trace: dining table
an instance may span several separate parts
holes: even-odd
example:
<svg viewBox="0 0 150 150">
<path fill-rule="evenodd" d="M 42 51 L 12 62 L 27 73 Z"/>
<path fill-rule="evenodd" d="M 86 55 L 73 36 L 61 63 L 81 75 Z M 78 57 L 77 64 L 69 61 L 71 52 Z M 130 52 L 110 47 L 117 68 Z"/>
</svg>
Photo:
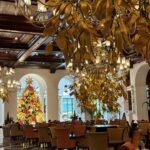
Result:
<svg viewBox="0 0 150 150">
<path fill-rule="evenodd" d="M 91 128 L 95 128 L 95 131 L 98 132 L 107 132 L 107 128 L 117 128 L 120 126 L 118 125 L 112 125 L 106 124 L 98 125 L 100 124 L 97 124 L 93 125 L 87 126 L 87 130 L 91 130 Z"/>
</svg>

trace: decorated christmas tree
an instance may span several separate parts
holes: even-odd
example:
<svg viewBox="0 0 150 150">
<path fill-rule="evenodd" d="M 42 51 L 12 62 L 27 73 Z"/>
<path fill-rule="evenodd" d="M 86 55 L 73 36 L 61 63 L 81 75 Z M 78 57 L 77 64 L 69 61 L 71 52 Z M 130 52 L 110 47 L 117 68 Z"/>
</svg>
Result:
<svg viewBox="0 0 150 150">
<path fill-rule="evenodd" d="M 31 124 L 35 124 L 37 122 L 42 122 L 43 120 L 42 106 L 38 95 L 33 86 L 32 85 L 32 78 L 30 77 L 29 76 L 26 80 L 26 84 L 27 84 L 25 88 L 22 93 L 22 95 L 18 97 L 17 112 L 17 119 L 20 124 L 28 123 Z"/>
</svg>

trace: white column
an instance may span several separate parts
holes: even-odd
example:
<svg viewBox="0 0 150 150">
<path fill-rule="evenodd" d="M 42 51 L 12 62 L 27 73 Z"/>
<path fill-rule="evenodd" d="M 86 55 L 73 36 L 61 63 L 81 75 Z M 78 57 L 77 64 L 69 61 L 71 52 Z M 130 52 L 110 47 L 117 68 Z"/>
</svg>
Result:
<svg viewBox="0 0 150 150">
<path fill-rule="evenodd" d="M 137 117 L 139 120 L 144 119 L 144 120 L 148 120 L 148 111 L 146 103 L 144 106 L 143 104 L 146 100 L 147 102 L 146 91 L 146 85 L 142 85 L 144 86 L 137 86 L 136 89 L 136 95 L 137 109 Z"/>
<path fill-rule="evenodd" d="M 0 126 L 4 124 L 4 104 L 1 98 L 0 100 Z"/>
</svg>

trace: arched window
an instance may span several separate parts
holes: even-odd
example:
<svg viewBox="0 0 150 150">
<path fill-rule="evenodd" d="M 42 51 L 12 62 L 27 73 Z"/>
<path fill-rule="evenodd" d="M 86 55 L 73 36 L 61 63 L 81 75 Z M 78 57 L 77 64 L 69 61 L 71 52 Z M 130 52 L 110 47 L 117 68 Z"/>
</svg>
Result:
<svg viewBox="0 0 150 150">
<path fill-rule="evenodd" d="M 47 121 L 47 89 L 46 84 L 42 77 L 38 76 L 40 75 L 32 74 L 26 74 L 28 75 L 24 75 L 20 80 L 21 86 L 20 90 L 18 90 L 17 95 L 17 97 L 21 96 L 23 91 L 27 85 L 26 83 L 26 79 L 29 77 L 33 78 L 32 79 L 32 85 L 34 89 L 38 95 L 40 102 L 41 100 L 42 108 L 43 116 L 45 121 Z"/>
<path fill-rule="evenodd" d="M 76 98 L 74 96 L 70 96 L 70 91 L 68 87 L 72 84 L 73 80 L 72 77 L 68 76 L 66 76 L 62 78 L 59 82 L 58 86 L 58 90 L 59 106 L 59 115 L 60 121 L 67 121 L 71 120 L 71 117 L 74 113 L 75 112 L 77 116 L 82 118 L 82 120 L 84 120 L 84 116 L 81 112 L 80 107 L 78 105 Z"/>
</svg>

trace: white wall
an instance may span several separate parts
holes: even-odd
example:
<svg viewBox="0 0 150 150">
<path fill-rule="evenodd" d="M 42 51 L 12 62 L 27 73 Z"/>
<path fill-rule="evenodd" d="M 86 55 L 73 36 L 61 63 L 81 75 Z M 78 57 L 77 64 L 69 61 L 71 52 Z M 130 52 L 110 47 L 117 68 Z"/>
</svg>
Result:
<svg viewBox="0 0 150 150">
<path fill-rule="evenodd" d="M 128 117 L 130 122 L 133 118 L 134 120 L 141 119 L 148 119 L 148 113 L 146 105 L 143 107 L 142 108 L 142 103 L 146 101 L 146 77 L 148 72 L 150 68 L 146 62 L 144 62 L 134 65 L 133 70 L 132 68 L 130 72 L 131 84 L 132 88 L 133 86 L 132 95 L 132 102 L 133 110 L 128 113 L 130 115 L 126 117 Z M 58 98 L 58 83 L 61 78 L 66 75 L 66 71 L 64 70 L 57 70 L 55 74 L 51 74 L 49 70 L 41 69 L 16 69 L 16 76 L 15 74 L 16 79 L 20 80 L 20 78 L 26 74 L 32 73 L 41 76 L 45 81 L 46 82 L 48 91 L 47 92 L 47 101 L 48 115 L 48 119 L 52 119 L 52 120 L 60 118 L 58 116 L 59 109 Z M 17 105 L 16 94 L 12 94 L 11 96 L 10 94 L 10 99 L 8 103 L 5 103 L 5 108 L 4 106 L 5 112 L 5 119 L 8 111 L 11 118 L 12 116 L 16 121 L 16 109 Z M 0 114 L 2 114 L 1 111 L 2 110 L 0 107 Z M 1 103 L 0 106 L 1 108 Z"/>
<path fill-rule="evenodd" d="M 34 73 L 32 74 L 36 74 L 42 77 L 45 81 L 47 85 L 47 101 L 48 119 L 55 120 L 53 119 L 58 119 L 58 106 L 59 108 L 58 101 L 58 83 L 61 78 L 66 75 L 66 71 L 64 70 L 57 70 L 55 74 L 51 74 L 49 70 L 45 69 L 23 69 L 19 68 L 21 69 L 16 69 L 15 79 L 20 80 L 21 77 L 27 74 Z M 8 111 L 11 118 L 12 116 L 15 121 L 17 116 L 16 113 L 17 103 L 16 92 L 14 95 L 14 93 L 10 95 L 10 98 L 8 103 L 5 103 L 5 119 Z"/>
<path fill-rule="evenodd" d="M 146 100 L 146 79 L 148 72 L 150 68 L 148 64 L 145 61 L 134 65 L 133 69 L 131 69 L 130 73 L 131 83 L 132 89 L 133 87 L 132 94 L 132 103 L 133 109 L 131 113 L 130 111 L 130 120 L 131 118 L 135 120 L 146 119 L 147 121 L 148 117 L 148 112 L 147 107 L 146 105 L 142 107 L 143 102 L 147 101 Z"/>
</svg>

